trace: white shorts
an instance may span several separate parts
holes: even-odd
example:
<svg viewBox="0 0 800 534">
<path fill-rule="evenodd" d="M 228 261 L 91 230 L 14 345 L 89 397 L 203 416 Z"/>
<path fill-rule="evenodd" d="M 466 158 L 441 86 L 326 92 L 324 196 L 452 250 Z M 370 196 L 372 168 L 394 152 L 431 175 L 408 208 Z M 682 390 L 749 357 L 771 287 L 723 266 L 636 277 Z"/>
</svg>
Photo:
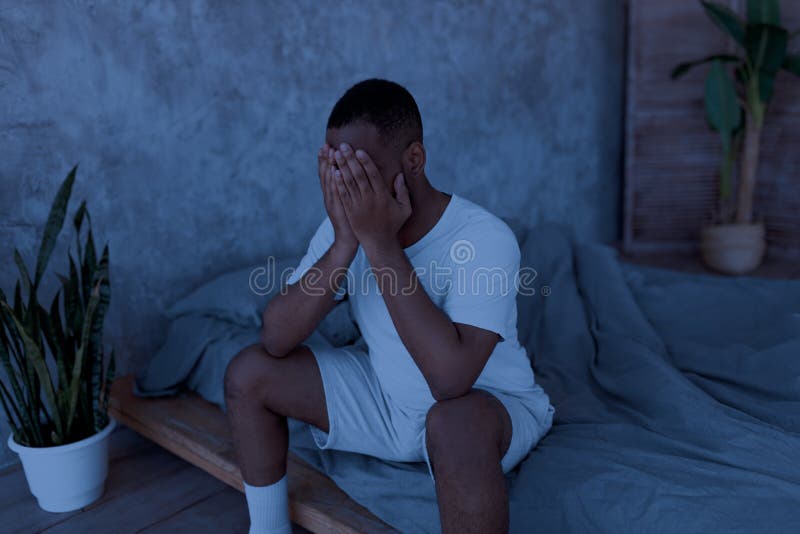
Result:
<svg viewBox="0 0 800 534">
<path fill-rule="evenodd" d="M 335 348 L 324 343 L 308 340 L 306 344 L 315 356 L 322 378 L 329 420 L 329 433 L 310 425 L 313 440 L 320 449 L 332 449 L 364 454 L 391 461 L 406 462 L 426 462 L 432 478 L 433 474 L 425 445 L 425 426 L 426 412 L 404 409 L 391 401 L 384 393 L 362 344 Z M 530 451 L 551 427 L 554 410 L 548 403 L 544 417 L 535 413 L 541 414 L 541 398 L 527 398 L 502 392 L 486 389 L 500 401 L 509 413 L 512 424 L 512 440 L 501 462 L 502 472 L 507 473 L 526 457 Z"/>
</svg>

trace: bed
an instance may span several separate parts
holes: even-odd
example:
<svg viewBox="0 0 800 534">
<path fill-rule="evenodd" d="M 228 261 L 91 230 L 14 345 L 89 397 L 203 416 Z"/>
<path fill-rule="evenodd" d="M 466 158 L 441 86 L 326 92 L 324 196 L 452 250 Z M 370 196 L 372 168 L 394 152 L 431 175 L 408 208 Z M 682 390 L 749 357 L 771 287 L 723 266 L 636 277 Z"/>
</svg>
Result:
<svg viewBox="0 0 800 534">
<path fill-rule="evenodd" d="M 518 295 L 520 341 L 527 347 L 537 381 L 547 391 L 556 410 L 553 428 L 508 477 L 512 532 L 800 532 L 800 281 L 688 274 L 621 262 L 614 248 L 577 241 L 560 227 L 544 226 L 519 235 L 523 265 L 536 270 L 534 295 Z M 207 283 L 172 307 L 168 340 L 132 383 L 132 398 L 158 401 L 191 393 L 223 414 L 222 379 L 225 367 L 237 350 L 257 339 L 260 311 L 271 296 L 254 294 L 249 285 L 249 267 Z M 400 464 L 349 453 L 317 450 L 305 423 L 292 420 L 290 424 L 292 461 L 334 482 L 372 523 L 361 530 L 393 528 L 403 532 L 438 532 L 440 528 L 434 490 L 424 464 Z M 352 342 L 358 335 L 343 304 L 313 333 L 336 345 Z M 278 271 L 297 260 L 289 258 L 272 266 Z"/>
</svg>

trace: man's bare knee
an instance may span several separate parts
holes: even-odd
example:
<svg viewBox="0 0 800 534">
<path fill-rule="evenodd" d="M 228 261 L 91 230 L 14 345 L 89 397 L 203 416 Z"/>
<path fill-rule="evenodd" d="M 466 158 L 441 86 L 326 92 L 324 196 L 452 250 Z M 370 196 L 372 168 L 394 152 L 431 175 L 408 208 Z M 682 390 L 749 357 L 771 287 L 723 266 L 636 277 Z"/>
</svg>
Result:
<svg viewBox="0 0 800 534">
<path fill-rule="evenodd" d="M 224 395 L 227 400 L 235 400 L 243 398 L 255 398 L 258 389 L 264 387 L 264 377 L 268 374 L 269 360 L 270 356 L 260 344 L 255 344 L 246 347 L 234 356 L 227 366 L 224 377 Z"/>
<path fill-rule="evenodd" d="M 470 393 L 464 396 L 435 403 L 430 409 L 426 417 L 426 446 L 431 459 L 442 456 L 458 461 L 464 461 L 463 456 L 482 454 L 502 455 L 508 445 L 503 435 L 503 420 L 497 415 L 497 405 L 499 401 L 480 390 L 473 389 Z"/>
</svg>

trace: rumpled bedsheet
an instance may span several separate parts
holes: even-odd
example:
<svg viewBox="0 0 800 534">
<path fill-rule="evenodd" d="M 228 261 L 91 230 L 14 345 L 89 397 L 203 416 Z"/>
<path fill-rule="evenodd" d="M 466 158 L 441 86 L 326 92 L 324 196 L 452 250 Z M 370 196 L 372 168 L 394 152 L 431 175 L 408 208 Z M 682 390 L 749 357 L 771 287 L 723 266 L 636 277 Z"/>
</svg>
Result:
<svg viewBox="0 0 800 534">
<path fill-rule="evenodd" d="M 556 410 L 553 428 L 507 478 L 512 532 L 575 533 L 800 532 L 800 281 L 686 274 L 622 263 L 610 247 L 576 242 L 558 227 L 541 227 L 528 232 L 522 244 L 522 266 L 535 269 L 534 295 L 518 295 L 520 337 L 530 354 L 537 382 L 547 391 Z M 189 387 L 224 408 L 222 377 L 227 363 L 243 346 L 258 339 L 258 309 L 236 318 L 206 305 L 241 291 L 245 270 L 236 277 L 178 305 L 167 342 L 136 380 L 136 395 L 164 395 Z M 402 464 L 351 453 L 316 450 L 306 424 L 290 419 L 290 446 L 293 452 L 333 479 L 344 491 L 383 520 L 403 532 L 440 532 L 434 487 L 423 464 Z M 352 341 L 358 334 L 347 315 L 346 303 L 313 334 L 337 345 Z M 268 296 L 238 306 L 263 306 Z"/>
</svg>

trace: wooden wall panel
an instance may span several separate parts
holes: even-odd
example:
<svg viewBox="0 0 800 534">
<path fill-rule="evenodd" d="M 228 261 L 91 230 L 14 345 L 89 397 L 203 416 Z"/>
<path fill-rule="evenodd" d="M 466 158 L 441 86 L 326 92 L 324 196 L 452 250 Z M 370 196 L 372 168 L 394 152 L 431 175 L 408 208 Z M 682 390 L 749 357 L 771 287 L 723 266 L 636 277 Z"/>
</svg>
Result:
<svg viewBox="0 0 800 534">
<path fill-rule="evenodd" d="M 720 142 L 717 134 L 708 128 L 704 115 L 703 88 L 707 67 L 698 67 L 679 80 L 670 80 L 670 72 L 678 63 L 718 52 L 732 52 L 736 47 L 707 18 L 697 0 L 630 0 L 629 7 L 627 81 L 624 247 L 630 253 L 653 251 L 688 250 L 695 248 L 701 227 L 710 221 L 717 201 Z M 776 84 L 776 92 L 766 117 L 755 207 L 757 214 L 765 220 L 771 255 L 800 257 L 800 78 L 781 72 Z M 800 1 L 783 0 L 783 24 L 791 29 L 800 28 Z M 743 0 L 722 0 L 743 15 L 746 7 Z M 789 48 L 800 52 L 800 37 Z"/>
</svg>

